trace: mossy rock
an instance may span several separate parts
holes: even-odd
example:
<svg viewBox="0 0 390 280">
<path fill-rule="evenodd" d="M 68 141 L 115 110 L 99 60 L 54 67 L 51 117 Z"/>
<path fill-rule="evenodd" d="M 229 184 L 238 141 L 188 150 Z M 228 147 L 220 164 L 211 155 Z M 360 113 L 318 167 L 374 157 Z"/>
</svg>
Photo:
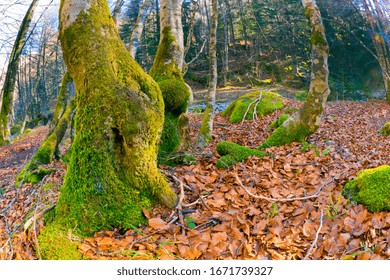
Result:
<svg viewBox="0 0 390 280">
<path fill-rule="evenodd" d="M 384 165 L 376 168 L 369 169 L 365 170 L 359 172 L 358 176 L 354 179 L 345 184 L 342 194 L 347 198 L 367 206 L 370 212 L 390 211 L 390 165 Z"/>
<path fill-rule="evenodd" d="M 380 135 L 381 133 L 382 135 L 387 137 L 388 136 L 390 135 L 390 122 L 387 122 L 382 128 L 380 131 Z"/>
<path fill-rule="evenodd" d="M 65 232 L 62 226 L 56 223 L 52 223 L 42 228 L 38 237 L 39 251 L 43 260 L 79 260 L 83 259 L 81 254 L 78 250 L 78 241 L 71 241 L 70 238 L 73 235 L 69 232 Z"/>
<path fill-rule="evenodd" d="M 281 114 L 283 115 L 280 115 L 278 119 L 273 121 L 270 126 L 270 127 L 275 129 L 281 126 L 289 117 L 289 115 L 285 114 Z"/>
<path fill-rule="evenodd" d="M 256 149 L 252 149 L 238 145 L 237 143 L 227 142 L 223 142 L 219 142 L 217 146 L 217 152 L 221 157 L 218 161 L 216 165 L 219 168 L 225 168 L 233 165 L 246 159 L 251 156 L 256 156 L 261 158 L 267 155 L 267 153 L 260 151 Z"/>
<path fill-rule="evenodd" d="M 238 123 L 241 122 L 246 112 L 247 112 L 245 119 L 248 120 L 253 119 L 253 112 L 255 105 L 256 107 L 256 112 L 257 116 L 262 117 L 267 115 L 271 113 L 276 110 L 284 108 L 283 100 L 282 96 L 276 93 L 272 92 L 262 92 L 261 100 L 256 106 L 256 99 L 258 99 L 260 95 L 260 91 L 256 91 L 251 93 L 246 94 L 240 97 L 231 103 L 221 114 L 223 116 L 229 116 L 229 120 L 234 123 Z M 250 107 L 248 111 L 248 106 Z"/>
</svg>

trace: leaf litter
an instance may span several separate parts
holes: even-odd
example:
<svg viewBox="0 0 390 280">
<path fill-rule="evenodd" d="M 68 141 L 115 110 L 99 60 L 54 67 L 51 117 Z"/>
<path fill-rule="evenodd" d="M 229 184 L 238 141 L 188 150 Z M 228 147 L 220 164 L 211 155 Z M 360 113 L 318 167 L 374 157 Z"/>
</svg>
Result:
<svg viewBox="0 0 390 280">
<path fill-rule="evenodd" d="M 232 124 L 218 114 L 215 118 L 215 129 L 211 145 L 203 150 L 192 149 L 198 164 L 173 167 L 159 166 L 175 191 L 184 198 L 179 208 L 169 209 L 159 206 L 143 212 L 148 221 L 147 225 L 125 231 L 117 229 L 98 232 L 93 236 L 80 241 L 78 248 L 85 259 L 156 259 L 165 260 L 184 259 L 188 260 L 209 259 L 229 260 L 234 259 L 280 259 L 287 260 L 310 259 L 390 259 L 390 212 L 369 213 L 365 206 L 357 205 L 341 196 L 342 185 L 356 176 L 359 170 L 376 167 L 390 162 L 390 138 L 385 138 L 378 133 L 383 124 L 390 120 L 390 106 L 384 102 L 374 101 L 363 103 L 340 102 L 328 102 L 319 130 L 306 140 L 312 145 L 298 143 L 266 149 L 270 156 L 260 159 L 253 156 L 227 169 L 219 169 L 214 166 L 219 157 L 215 150 L 216 144 L 221 141 L 230 141 L 252 148 L 259 146 L 270 134 L 269 124 L 281 114 L 283 109 L 256 121 L 245 121 L 241 124 Z M 39 185 L 25 184 L 18 189 L 13 186 L 16 174 L 44 139 L 48 128 L 40 127 L 20 141 L 0 149 L 0 259 L 40 259 L 36 236 L 44 223 L 44 219 L 37 219 L 28 231 L 22 227 L 31 216 L 55 204 L 66 169 L 64 164 L 57 162 L 49 165 L 55 172 L 45 177 Z M 198 114 L 189 114 L 192 140 L 194 144 L 202 117 Z M 285 100 L 286 108 L 299 107 L 299 101 Z"/>
</svg>

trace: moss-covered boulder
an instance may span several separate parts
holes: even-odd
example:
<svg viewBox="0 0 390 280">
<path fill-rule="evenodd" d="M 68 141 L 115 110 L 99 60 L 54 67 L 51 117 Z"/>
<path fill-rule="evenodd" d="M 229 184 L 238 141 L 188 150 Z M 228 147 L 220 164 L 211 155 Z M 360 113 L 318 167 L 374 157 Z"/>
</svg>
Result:
<svg viewBox="0 0 390 280">
<path fill-rule="evenodd" d="M 221 157 L 218 161 L 216 165 L 219 168 L 225 168 L 233 165 L 241 161 L 246 159 L 250 156 L 256 156 L 260 158 L 265 156 L 268 154 L 265 152 L 263 152 L 256 149 L 252 149 L 238 145 L 237 143 L 227 142 L 223 142 L 219 142 L 217 146 L 217 152 Z"/>
<path fill-rule="evenodd" d="M 390 122 L 387 122 L 382 128 L 380 131 L 380 133 L 384 136 L 389 136 L 390 134 Z"/>
<path fill-rule="evenodd" d="M 248 120 L 253 119 L 253 111 L 256 106 L 256 116 L 262 117 L 271 113 L 276 110 L 284 108 L 283 99 L 279 94 L 272 92 L 264 92 L 256 91 L 251 93 L 246 94 L 240 97 L 231 103 L 221 114 L 223 116 L 229 116 L 229 120 L 234 123 L 238 123 L 242 121 L 246 112 L 247 112 L 245 119 Z M 261 101 L 256 105 L 256 101 L 260 96 L 261 94 Z"/>
<path fill-rule="evenodd" d="M 359 172 L 358 176 L 354 179 L 345 184 L 343 191 L 343 195 L 353 201 L 363 204 L 367 206 L 370 212 L 386 211 L 390 211 L 390 165 L 384 165 L 379 167 L 371 169 L 364 170 Z"/>
</svg>

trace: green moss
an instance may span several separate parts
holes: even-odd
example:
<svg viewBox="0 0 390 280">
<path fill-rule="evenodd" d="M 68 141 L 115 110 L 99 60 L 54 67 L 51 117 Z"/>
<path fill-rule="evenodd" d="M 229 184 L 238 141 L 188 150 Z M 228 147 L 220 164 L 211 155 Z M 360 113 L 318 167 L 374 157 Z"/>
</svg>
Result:
<svg viewBox="0 0 390 280">
<path fill-rule="evenodd" d="M 164 126 L 161 137 L 158 154 L 158 158 L 160 163 L 167 163 L 175 150 L 176 151 L 180 144 L 181 139 L 179 129 L 179 118 L 166 111 Z"/>
<path fill-rule="evenodd" d="M 294 108 L 287 108 L 285 111 L 286 114 L 292 114 L 298 111 L 300 109 L 296 108 L 292 107 Z"/>
<path fill-rule="evenodd" d="M 221 157 L 218 161 L 216 165 L 219 168 L 225 168 L 233 165 L 246 159 L 251 156 L 256 156 L 260 158 L 266 156 L 267 153 L 260 151 L 256 149 L 252 149 L 238 145 L 238 144 L 230 142 L 219 142 L 217 146 L 217 152 Z"/>
<path fill-rule="evenodd" d="M 255 106 L 255 102 L 253 103 L 260 95 L 260 91 L 257 91 L 241 96 L 228 106 L 221 114 L 223 116 L 230 116 L 229 120 L 234 123 L 241 122 L 250 104 L 250 107 L 246 115 L 245 119 L 249 120 L 253 118 L 253 111 Z M 256 112 L 257 116 L 262 117 L 271 113 L 276 110 L 284 108 L 283 99 L 279 94 L 272 92 L 263 92 L 261 100 L 256 108 Z"/>
<path fill-rule="evenodd" d="M 371 169 L 364 170 L 359 172 L 358 176 L 354 179 L 345 184 L 342 194 L 353 201 L 363 204 L 367 206 L 370 212 L 390 211 L 390 166 L 384 165 L 379 167 Z"/>
<path fill-rule="evenodd" d="M 290 116 L 286 114 L 283 114 L 279 116 L 278 119 L 273 121 L 270 126 L 272 128 L 277 128 L 281 126 Z"/>
<path fill-rule="evenodd" d="M 164 98 L 165 110 L 168 112 L 175 114 L 180 114 L 187 111 L 188 104 L 190 97 L 190 93 L 184 81 L 180 79 L 170 78 L 160 79 L 158 84 L 162 92 Z"/>
<path fill-rule="evenodd" d="M 283 126 L 283 125 L 278 127 L 265 142 L 262 143 L 259 148 L 261 149 L 270 147 L 275 146 L 281 146 L 295 142 L 304 142 L 307 136 L 311 134 L 311 132 L 307 126 L 300 124 L 295 125 L 291 122 L 287 127 Z"/>
<path fill-rule="evenodd" d="M 213 112 L 212 113 L 213 107 L 209 104 L 207 104 L 203 117 L 202 122 L 198 136 L 198 146 L 202 148 L 209 144 L 210 143 L 212 136 L 212 131 L 209 123 L 210 123 Z"/>
<path fill-rule="evenodd" d="M 43 168 L 39 167 L 39 168 L 33 171 L 29 172 L 26 173 L 24 180 L 24 182 L 29 183 L 37 184 L 38 183 L 47 175 L 53 172 L 53 170 Z"/>
<path fill-rule="evenodd" d="M 78 246 L 79 242 L 74 240 L 78 240 L 70 231 L 68 233 L 61 225 L 54 223 L 50 223 L 50 224 L 42 228 L 38 237 L 38 245 L 40 246 L 35 249 L 39 249 L 42 259 L 47 260 L 82 260 L 82 255 L 78 250 Z"/>
<path fill-rule="evenodd" d="M 20 125 L 16 125 L 12 127 L 10 131 L 11 135 L 15 135 L 20 133 L 21 129 L 21 126 Z"/>
<path fill-rule="evenodd" d="M 380 135 L 381 134 L 384 136 L 389 136 L 390 134 L 390 122 L 389 122 L 385 124 L 380 131 Z"/>
</svg>

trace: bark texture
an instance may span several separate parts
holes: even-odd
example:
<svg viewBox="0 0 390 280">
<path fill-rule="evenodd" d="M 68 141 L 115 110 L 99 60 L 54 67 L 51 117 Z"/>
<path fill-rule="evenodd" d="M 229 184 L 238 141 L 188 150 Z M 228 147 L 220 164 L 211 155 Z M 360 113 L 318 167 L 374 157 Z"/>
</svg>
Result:
<svg viewBox="0 0 390 280">
<path fill-rule="evenodd" d="M 33 0 L 29 7 L 21 24 L 16 38 L 13 47 L 10 57 L 6 74 L 3 88 L 2 97 L 0 119 L 0 146 L 5 144 L 9 141 L 10 133 L 10 115 L 12 111 L 12 107 L 15 91 L 16 82 L 17 74 L 19 67 L 20 56 L 22 52 L 26 40 L 26 36 L 36 7 L 38 3 L 38 0 Z"/>
<path fill-rule="evenodd" d="M 149 8 L 151 8 L 153 4 L 152 0 L 145 0 L 140 8 L 139 14 L 136 21 L 130 40 L 128 47 L 129 52 L 132 57 L 135 58 L 144 27 L 144 23 L 148 13 Z"/>
<path fill-rule="evenodd" d="M 184 50 L 183 43 L 183 34 L 181 18 L 181 8 L 182 4 L 181 0 L 162 0 L 161 3 L 160 23 L 161 31 L 160 41 L 153 65 L 150 71 L 151 76 L 155 79 L 161 89 L 165 105 L 165 121 L 159 149 L 159 160 L 164 162 L 171 158 L 178 151 L 179 147 L 188 146 L 180 142 L 187 137 L 181 135 L 180 131 L 187 131 L 180 128 L 180 123 L 186 123 L 180 120 L 182 114 L 186 112 L 191 95 L 189 87 L 185 83 L 182 72 Z"/>
<path fill-rule="evenodd" d="M 329 76 L 328 63 L 329 47 L 327 42 L 320 12 L 316 4 L 315 0 L 302 0 L 306 16 L 310 22 L 311 28 L 311 79 L 309 91 L 306 101 L 300 109 L 291 117 L 284 122 L 283 125 L 276 129 L 273 133 L 260 147 L 264 148 L 272 146 L 279 146 L 295 142 L 303 142 L 307 136 L 315 132 L 319 128 L 322 113 L 324 109 L 327 98 L 330 92 L 328 84 L 328 74 Z"/>
<path fill-rule="evenodd" d="M 161 93 L 157 85 L 131 57 L 120 39 L 114 22 L 110 16 L 107 0 L 62 0 L 60 7 L 60 38 L 67 68 L 74 81 L 76 92 L 75 138 L 71 147 L 67 172 L 56 209 L 56 222 L 68 228 L 75 229 L 79 235 L 90 235 L 99 230 L 116 227 L 126 229 L 145 221 L 141 209 L 150 207 L 152 203 L 159 202 L 172 207 L 176 200 L 176 196 L 158 170 L 156 161 L 157 145 L 164 120 L 164 106 Z"/>
<path fill-rule="evenodd" d="M 212 137 L 213 127 L 213 123 L 215 111 L 216 91 L 217 81 L 218 77 L 217 70 L 217 57 L 216 53 L 217 41 L 217 33 L 216 35 L 218 19 L 217 7 L 218 1 L 214 0 L 212 2 L 212 13 L 210 35 L 210 53 L 209 51 L 210 59 L 210 82 L 208 90 L 208 96 L 207 103 L 203 118 L 201 127 L 198 136 L 198 146 L 202 148 L 206 146 L 210 143 Z"/>
</svg>

